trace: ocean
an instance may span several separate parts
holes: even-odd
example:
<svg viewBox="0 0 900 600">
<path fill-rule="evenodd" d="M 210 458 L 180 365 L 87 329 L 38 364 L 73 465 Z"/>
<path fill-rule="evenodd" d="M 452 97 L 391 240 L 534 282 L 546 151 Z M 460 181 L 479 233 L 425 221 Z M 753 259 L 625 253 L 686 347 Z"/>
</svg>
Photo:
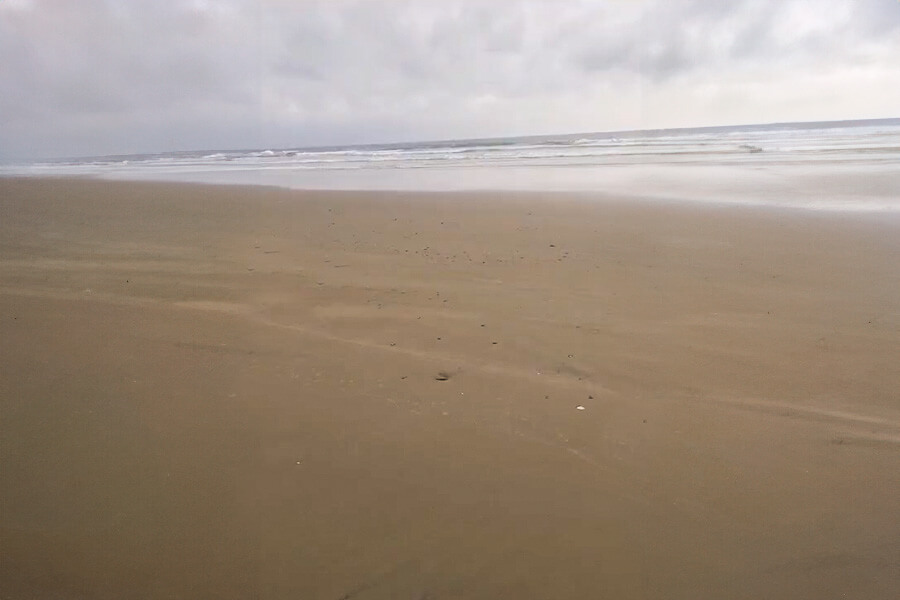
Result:
<svg viewBox="0 0 900 600">
<path fill-rule="evenodd" d="M 302 189 L 432 191 L 483 190 L 565 191 L 675 201 L 729 203 L 840 211 L 900 211 L 900 118 L 874 120 L 776 124 L 594 133 L 327 147 L 197 151 L 81 158 L 1 165 L 0 175 L 53 176 L 91 176 L 111 179 L 176 181 L 229 184 L 260 184 Z"/>
</svg>

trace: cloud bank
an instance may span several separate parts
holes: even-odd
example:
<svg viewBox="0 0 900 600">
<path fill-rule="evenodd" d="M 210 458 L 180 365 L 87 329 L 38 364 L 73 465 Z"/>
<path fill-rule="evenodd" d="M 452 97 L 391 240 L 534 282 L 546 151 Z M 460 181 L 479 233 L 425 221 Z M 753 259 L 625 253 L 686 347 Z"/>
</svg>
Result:
<svg viewBox="0 0 900 600">
<path fill-rule="evenodd" d="M 900 99 L 900 5 L 896 0 L 738 0 L 731 2 L 691 0 L 417 0 L 195 1 L 87 0 L 7 0 L 0 3 L 0 159 L 198 149 L 276 147 L 800 120 L 896 117 Z"/>
</svg>

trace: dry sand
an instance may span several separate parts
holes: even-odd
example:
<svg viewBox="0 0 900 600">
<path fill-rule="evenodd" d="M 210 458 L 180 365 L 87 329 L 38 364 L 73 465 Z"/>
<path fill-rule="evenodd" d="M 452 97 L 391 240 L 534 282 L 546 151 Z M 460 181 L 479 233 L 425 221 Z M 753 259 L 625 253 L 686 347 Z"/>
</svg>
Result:
<svg viewBox="0 0 900 600">
<path fill-rule="evenodd" d="M 900 586 L 900 227 L 895 217 L 678 205 L 543 194 L 302 193 L 273 189 L 90 181 L 0 179 L 0 400 L 2 409 L 0 598 L 372 599 L 895 598 Z"/>
</svg>

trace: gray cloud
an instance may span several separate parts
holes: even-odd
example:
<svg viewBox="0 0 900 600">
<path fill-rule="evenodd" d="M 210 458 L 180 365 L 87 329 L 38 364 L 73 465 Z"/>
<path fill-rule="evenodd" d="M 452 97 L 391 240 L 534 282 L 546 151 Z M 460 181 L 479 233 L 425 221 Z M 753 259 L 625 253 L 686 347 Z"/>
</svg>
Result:
<svg viewBox="0 0 900 600">
<path fill-rule="evenodd" d="M 117 153 L 199 148 L 279 147 L 340 143 L 804 119 L 894 116 L 900 101 L 900 4 L 893 0 L 742 0 L 731 2 L 688 0 L 508 0 L 322 0 L 120 1 L 8 0 L 0 4 L 0 158 Z"/>
</svg>

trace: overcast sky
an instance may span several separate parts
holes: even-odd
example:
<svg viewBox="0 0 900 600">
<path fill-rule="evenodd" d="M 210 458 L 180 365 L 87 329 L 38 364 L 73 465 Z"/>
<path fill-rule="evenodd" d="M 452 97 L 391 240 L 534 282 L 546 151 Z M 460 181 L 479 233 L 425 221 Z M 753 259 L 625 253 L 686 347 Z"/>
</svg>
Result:
<svg viewBox="0 0 900 600">
<path fill-rule="evenodd" d="M 900 2 L 896 0 L 249 0 L 0 0 L 0 159 L 200 149 L 277 148 L 316 145 L 808 120 L 900 117 Z"/>
</svg>

